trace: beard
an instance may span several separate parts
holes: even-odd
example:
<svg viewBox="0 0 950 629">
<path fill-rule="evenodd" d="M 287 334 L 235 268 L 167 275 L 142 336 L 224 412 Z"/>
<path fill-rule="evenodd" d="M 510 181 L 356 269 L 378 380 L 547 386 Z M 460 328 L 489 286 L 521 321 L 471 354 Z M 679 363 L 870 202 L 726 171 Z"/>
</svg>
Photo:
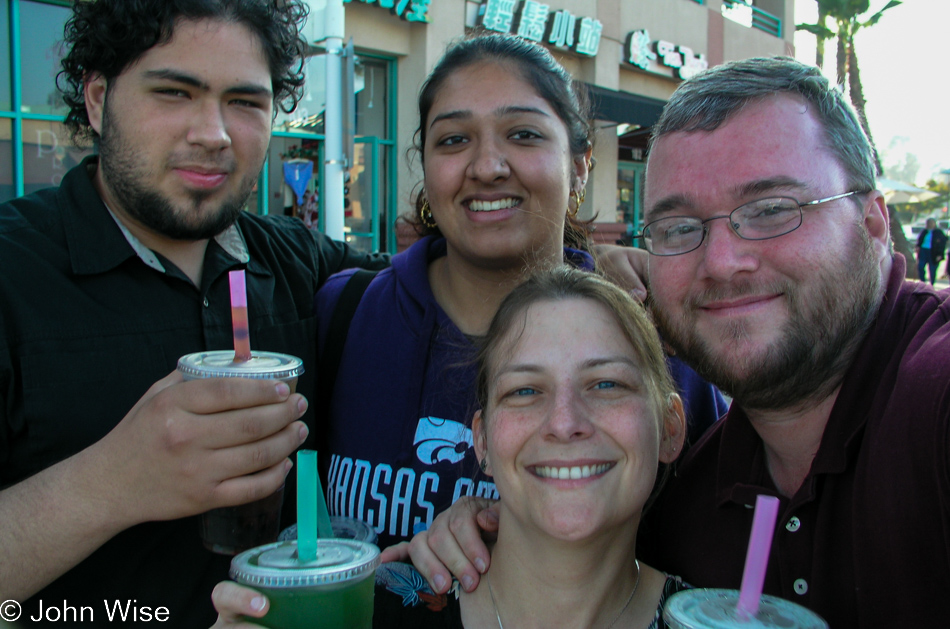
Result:
<svg viewBox="0 0 950 629">
<path fill-rule="evenodd" d="M 882 279 L 868 234 L 858 226 L 855 236 L 840 258 L 822 267 L 811 290 L 801 282 L 785 280 L 765 285 L 746 282 L 712 286 L 685 300 L 683 316 L 674 317 L 651 302 L 658 326 L 666 341 L 703 377 L 731 396 L 745 409 L 776 410 L 793 408 L 809 401 L 824 399 L 840 385 L 858 347 L 877 315 Z M 763 350 L 748 356 L 738 355 L 747 334 L 744 323 L 736 321 L 716 339 L 722 347 L 718 349 L 695 331 L 695 313 L 700 304 L 713 300 L 733 298 L 750 294 L 783 294 L 787 302 L 789 315 L 778 340 Z"/>
<path fill-rule="evenodd" d="M 99 167 L 123 211 L 150 230 L 173 240 L 196 241 L 209 239 L 223 232 L 235 222 L 243 210 L 257 180 L 256 175 L 244 177 L 237 190 L 218 202 L 216 207 L 202 208 L 217 191 L 187 191 L 188 199 L 176 206 L 173 200 L 145 183 L 154 173 L 122 131 L 121 125 L 110 110 L 108 94 L 103 113 L 102 133 L 99 139 Z M 197 164 L 222 169 L 232 174 L 234 170 L 234 158 L 229 156 L 214 155 L 199 148 L 192 148 L 188 154 L 173 154 L 163 166 L 172 167 L 176 164 Z"/>
</svg>

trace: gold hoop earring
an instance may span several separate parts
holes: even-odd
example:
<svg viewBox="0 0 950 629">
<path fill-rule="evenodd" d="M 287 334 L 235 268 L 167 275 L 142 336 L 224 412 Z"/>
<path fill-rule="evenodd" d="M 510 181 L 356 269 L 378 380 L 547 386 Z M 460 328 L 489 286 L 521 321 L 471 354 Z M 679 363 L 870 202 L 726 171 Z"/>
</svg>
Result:
<svg viewBox="0 0 950 629">
<path fill-rule="evenodd" d="M 423 225 L 428 228 L 433 229 L 437 228 L 437 224 L 434 219 L 431 210 L 428 199 L 424 198 L 419 214 L 420 214 L 420 219 Z"/>
<path fill-rule="evenodd" d="M 586 197 L 586 190 L 582 188 L 579 192 L 572 189 L 569 195 L 569 200 L 567 214 L 570 217 L 575 217 L 578 213 L 580 207 L 583 203 Z M 573 202 L 573 209 L 572 206 L 572 200 Z"/>
</svg>

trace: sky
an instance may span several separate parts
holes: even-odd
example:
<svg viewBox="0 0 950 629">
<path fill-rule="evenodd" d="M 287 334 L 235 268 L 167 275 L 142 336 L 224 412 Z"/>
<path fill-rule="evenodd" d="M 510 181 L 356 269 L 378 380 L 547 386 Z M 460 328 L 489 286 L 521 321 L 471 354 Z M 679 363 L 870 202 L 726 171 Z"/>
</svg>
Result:
<svg viewBox="0 0 950 629">
<path fill-rule="evenodd" d="M 934 176 L 943 182 L 947 176 L 938 174 L 940 170 L 950 169 L 950 66 L 947 62 L 950 36 L 950 0 L 904 0 L 903 4 L 887 10 L 876 25 L 859 31 L 855 41 L 871 133 L 885 165 L 903 160 L 906 153 L 915 154 L 921 166 L 916 178 L 906 183 L 921 185 Z M 815 37 L 805 31 L 795 34 L 795 57 L 807 63 L 815 63 Z M 795 23 L 814 23 L 817 18 L 816 0 L 795 0 Z M 826 46 L 825 72 L 833 81 L 835 70 L 835 46 L 832 40 Z M 869 16 L 884 7 L 888 0 L 871 0 Z"/>
</svg>

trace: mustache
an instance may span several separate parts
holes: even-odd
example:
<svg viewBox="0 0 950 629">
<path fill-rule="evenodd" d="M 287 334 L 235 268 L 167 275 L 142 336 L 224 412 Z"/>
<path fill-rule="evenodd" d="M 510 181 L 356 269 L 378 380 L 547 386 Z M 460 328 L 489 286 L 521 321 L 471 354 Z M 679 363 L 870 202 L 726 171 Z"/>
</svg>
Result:
<svg viewBox="0 0 950 629">
<path fill-rule="evenodd" d="M 795 290 L 794 284 L 787 280 L 760 281 L 743 280 L 711 284 L 687 297 L 684 304 L 688 310 L 702 309 L 707 304 L 722 301 L 728 301 L 751 297 L 781 294 L 794 294 Z"/>
<path fill-rule="evenodd" d="M 234 156 L 229 152 L 212 154 L 205 151 L 198 150 L 185 153 L 181 153 L 175 154 L 168 158 L 167 163 L 170 168 L 180 168 L 184 167 L 193 168 L 197 168 L 210 171 L 220 171 L 229 174 L 233 173 L 236 169 L 236 161 Z"/>
</svg>

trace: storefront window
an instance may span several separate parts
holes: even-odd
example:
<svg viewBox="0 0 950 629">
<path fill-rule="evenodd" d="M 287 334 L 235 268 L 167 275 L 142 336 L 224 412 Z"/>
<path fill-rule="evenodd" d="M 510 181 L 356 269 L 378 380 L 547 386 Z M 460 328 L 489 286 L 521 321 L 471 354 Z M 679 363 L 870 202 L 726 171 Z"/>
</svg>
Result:
<svg viewBox="0 0 950 629">
<path fill-rule="evenodd" d="M 388 66 L 386 62 L 375 59 L 358 57 L 354 72 L 355 107 L 356 113 L 355 135 L 360 136 L 372 136 L 384 139 L 388 138 Z M 305 64 L 305 91 L 295 110 L 290 113 L 278 112 L 274 128 L 276 132 L 307 132 L 322 135 L 324 131 L 324 113 L 326 105 L 325 56 L 319 55 L 309 58 Z"/>
<path fill-rule="evenodd" d="M 344 226 L 347 241 L 367 250 L 385 248 L 387 241 L 386 218 L 391 201 L 390 162 L 393 142 L 389 138 L 393 112 L 391 108 L 390 61 L 369 57 L 357 57 L 354 71 L 355 111 L 355 136 L 350 168 L 346 171 L 344 198 Z M 263 211 L 270 214 L 281 214 L 299 217 L 314 228 L 323 228 L 324 222 L 319 214 L 324 210 L 321 195 L 322 166 L 324 158 L 325 62 L 322 56 L 308 58 L 305 66 L 306 90 L 296 109 L 289 114 L 279 113 L 276 118 L 265 181 L 266 200 Z"/>
<path fill-rule="evenodd" d="M 68 111 L 56 88 L 56 75 L 61 69 L 63 26 L 70 14 L 69 8 L 61 6 L 27 1 L 20 1 L 20 57 L 22 84 L 22 100 L 21 109 L 22 113 L 65 115 Z"/>
<path fill-rule="evenodd" d="M 268 160 L 266 213 L 299 217 L 307 223 L 315 226 L 319 216 L 319 192 L 318 188 L 321 141 L 312 138 L 300 137 L 274 137 L 271 143 Z"/>
<path fill-rule="evenodd" d="M 359 143 L 355 145 L 353 164 L 347 173 L 344 191 L 344 204 L 345 226 L 346 231 L 361 233 L 372 233 L 373 191 L 374 169 L 372 161 L 372 145 Z"/>
<path fill-rule="evenodd" d="M 10 59 L 9 22 L 9 0 L 0 0 L 0 110 L 8 111 L 12 109 Z"/>
<path fill-rule="evenodd" d="M 324 131 L 324 114 L 326 105 L 325 64 L 325 57 L 321 55 L 308 57 L 304 67 L 305 77 L 304 94 L 292 113 L 278 112 L 274 125 L 274 132 L 308 132 L 322 135 Z"/>
<path fill-rule="evenodd" d="M 13 154 L 12 141 L 12 121 L 8 119 L 0 119 L 0 201 L 4 201 L 15 197 L 16 193 L 13 177 L 12 158 Z"/>
<path fill-rule="evenodd" d="M 384 61 L 363 58 L 356 68 L 356 85 L 358 89 L 356 93 L 356 134 L 362 136 L 373 136 L 382 139 L 388 138 L 388 113 L 387 82 L 388 66 Z"/>
<path fill-rule="evenodd" d="M 390 170 L 394 148 L 391 144 L 380 144 L 378 152 L 378 181 L 381 183 L 377 202 L 379 210 L 379 247 L 395 252 L 395 240 L 390 244 L 390 227 L 395 219 L 391 205 L 392 201 L 395 197 L 395 194 L 387 194 L 387 184 L 390 180 Z"/>
<path fill-rule="evenodd" d="M 41 189 L 58 185 L 67 171 L 77 164 L 92 151 L 76 149 L 71 143 L 65 127 L 59 122 L 43 120 L 24 120 L 22 124 L 22 148 L 24 193 L 28 194 Z"/>
<path fill-rule="evenodd" d="M 643 227 L 642 200 L 643 180 L 645 169 L 645 164 L 637 162 L 618 162 L 617 189 L 617 220 L 627 224 L 628 237 L 622 240 L 627 241 L 631 235 L 639 234 Z M 636 244 L 639 240 L 632 242 Z"/>
</svg>

